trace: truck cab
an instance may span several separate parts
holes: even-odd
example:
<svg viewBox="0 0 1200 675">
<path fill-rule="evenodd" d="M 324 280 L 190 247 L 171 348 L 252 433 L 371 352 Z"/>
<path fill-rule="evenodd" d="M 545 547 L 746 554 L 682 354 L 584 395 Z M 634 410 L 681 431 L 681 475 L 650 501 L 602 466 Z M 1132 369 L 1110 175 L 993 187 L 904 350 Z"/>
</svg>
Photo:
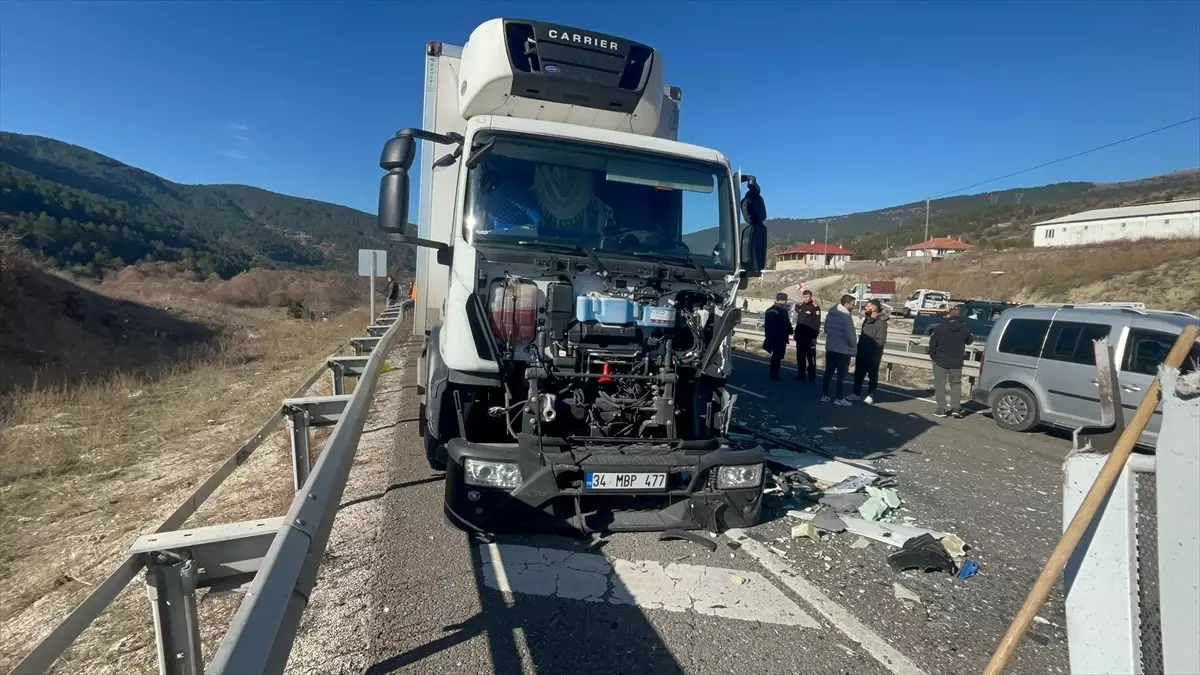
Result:
<svg viewBox="0 0 1200 675">
<path fill-rule="evenodd" d="M 463 530 L 489 532 L 568 528 L 579 531 L 741 527 L 758 521 L 764 464 L 761 450 L 733 447 L 725 438 L 736 397 L 725 385 L 732 368 L 730 336 L 741 315 L 736 292 L 764 266 L 766 209 L 755 178 L 733 173 L 725 155 L 676 140 L 680 91 L 663 85 L 663 55 L 644 44 L 568 27 L 526 20 L 495 19 L 478 26 L 462 48 L 437 42 L 428 44 L 423 129 L 403 129 L 385 145 L 381 161 L 380 226 L 399 242 L 418 245 L 416 333 L 426 338 L 419 376 L 422 433 L 431 467 L 446 469 L 446 515 Z M 421 141 L 419 218 L 415 233 L 407 223 L 409 186 L 417 140 Z M 686 230 L 716 227 L 715 241 L 696 251 L 682 239 Z"/>
</svg>

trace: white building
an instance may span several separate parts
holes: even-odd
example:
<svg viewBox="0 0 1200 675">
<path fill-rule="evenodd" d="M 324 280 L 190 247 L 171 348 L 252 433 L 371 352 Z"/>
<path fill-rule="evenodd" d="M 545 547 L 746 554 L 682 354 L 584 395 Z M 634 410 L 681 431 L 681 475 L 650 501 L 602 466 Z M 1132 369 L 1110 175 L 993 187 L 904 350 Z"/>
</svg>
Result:
<svg viewBox="0 0 1200 675">
<path fill-rule="evenodd" d="M 841 269 L 852 257 L 852 252 L 835 245 L 827 244 L 819 244 L 813 241 L 809 244 L 790 248 L 776 254 L 775 270 L 810 269 Z"/>
<path fill-rule="evenodd" d="M 928 240 L 905 248 L 905 257 L 921 257 L 942 258 L 969 250 L 974 247 L 964 242 L 945 237 L 935 237 Z"/>
<path fill-rule="evenodd" d="M 1126 240 L 1169 238 L 1200 238 L 1200 198 L 1087 211 L 1042 222 L 1034 225 L 1034 247 L 1071 246 Z"/>
</svg>

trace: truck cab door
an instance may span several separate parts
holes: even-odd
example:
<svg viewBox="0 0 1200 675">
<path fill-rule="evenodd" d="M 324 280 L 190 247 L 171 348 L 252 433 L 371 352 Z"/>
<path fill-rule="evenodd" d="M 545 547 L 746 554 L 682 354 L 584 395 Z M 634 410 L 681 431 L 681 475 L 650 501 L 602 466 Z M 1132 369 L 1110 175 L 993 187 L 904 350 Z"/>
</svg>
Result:
<svg viewBox="0 0 1200 675">
<path fill-rule="evenodd" d="M 1120 366 L 1118 375 L 1121 403 L 1126 422 L 1130 421 L 1150 385 L 1157 376 L 1158 368 L 1178 338 L 1177 334 L 1141 328 L 1131 328 L 1124 343 L 1123 353 L 1115 356 Z M 1156 442 L 1162 420 L 1161 402 L 1147 425 L 1139 442 L 1151 446 Z M 1196 344 L 1192 349 L 1180 370 L 1184 374 L 1194 371 L 1200 363 L 1200 344 Z"/>
</svg>

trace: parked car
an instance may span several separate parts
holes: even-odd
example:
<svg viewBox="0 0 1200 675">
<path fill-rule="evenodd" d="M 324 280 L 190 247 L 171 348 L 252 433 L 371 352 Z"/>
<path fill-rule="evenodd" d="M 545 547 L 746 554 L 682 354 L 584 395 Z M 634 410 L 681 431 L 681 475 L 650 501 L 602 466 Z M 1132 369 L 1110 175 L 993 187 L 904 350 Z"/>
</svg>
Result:
<svg viewBox="0 0 1200 675">
<path fill-rule="evenodd" d="M 973 335 L 979 338 L 986 338 L 1001 315 L 1007 309 L 1018 306 L 1016 303 L 986 300 L 966 300 L 959 305 L 962 309 L 962 318 Z M 921 315 L 913 319 L 912 335 L 928 335 L 932 334 L 934 327 L 945 320 L 946 316 L 941 314 L 935 315 Z"/>
<path fill-rule="evenodd" d="M 1200 323 L 1200 318 L 1186 313 L 1091 305 L 1023 305 L 1005 310 L 988 337 L 973 399 L 990 407 L 998 426 L 1017 431 L 1028 431 L 1042 424 L 1070 429 L 1100 424 L 1101 414 L 1093 341 L 1106 337 L 1114 346 L 1114 362 L 1118 369 L 1120 404 L 1128 423 L 1156 374 L 1157 370 L 1185 326 Z M 1151 419 L 1138 444 L 1153 447 L 1161 424 L 1161 408 Z M 1181 370 L 1185 373 L 1200 367 L 1200 341 L 1196 343 Z"/>
</svg>

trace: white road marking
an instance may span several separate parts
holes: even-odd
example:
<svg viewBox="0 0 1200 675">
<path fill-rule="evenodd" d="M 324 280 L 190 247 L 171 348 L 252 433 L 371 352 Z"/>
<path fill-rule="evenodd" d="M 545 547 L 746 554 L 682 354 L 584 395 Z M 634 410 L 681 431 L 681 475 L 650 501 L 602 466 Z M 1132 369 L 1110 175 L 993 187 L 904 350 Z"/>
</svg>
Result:
<svg viewBox="0 0 1200 675">
<path fill-rule="evenodd" d="M 726 618 L 818 629 L 819 623 L 758 572 L 652 561 L 631 561 L 556 549 L 493 543 L 482 549 L 484 585 L 505 592 L 555 597 L 574 600 L 636 606 L 643 609 L 657 609 L 675 612 L 691 612 Z M 734 583 L 734 576 L 742 578 L 742 583 Z"/>
<path fill-rule="evenodd" d="M 769 398 L 766 396 L 753 391 L 732 385 L 726 384 L 726 388 L 730 389 L 753 396 L 764 399 Z"/>
<path fill-rule="evenodd" d="M 837 603 L 810 582 L 792 571 L 786 561 L 770 551 L 762 544 L 739 529 L 730 529 L 724 535 L 741 545 L 740 550 L 748 554 L 846 636 L 857 643 L 883 666 L 896 675 L 926 675 L 925 671 L 851 614 L 849 610 Z"/>
<path fill-rule="evenodd" d="M 913 400 L 917 400 L 936 405 L 936 401 L 933 399 L 916 396 L 902 392 L 882 384 L 878 387 L 889 394 Z M 736 354 L 733 357 L 765 365 L 770 364 L 766 361 L 752 357 Z M 790 366 L 786 364 L 781 364 L 782 368 L 792 371 L 796 370 L 795 366 Z M 727 384 L 726 388 L 739 389 Z M 759 395 L 762 399 L 768 397 Z M 754 392 L 746 392 L 756 395 Z"/>
</svg>

